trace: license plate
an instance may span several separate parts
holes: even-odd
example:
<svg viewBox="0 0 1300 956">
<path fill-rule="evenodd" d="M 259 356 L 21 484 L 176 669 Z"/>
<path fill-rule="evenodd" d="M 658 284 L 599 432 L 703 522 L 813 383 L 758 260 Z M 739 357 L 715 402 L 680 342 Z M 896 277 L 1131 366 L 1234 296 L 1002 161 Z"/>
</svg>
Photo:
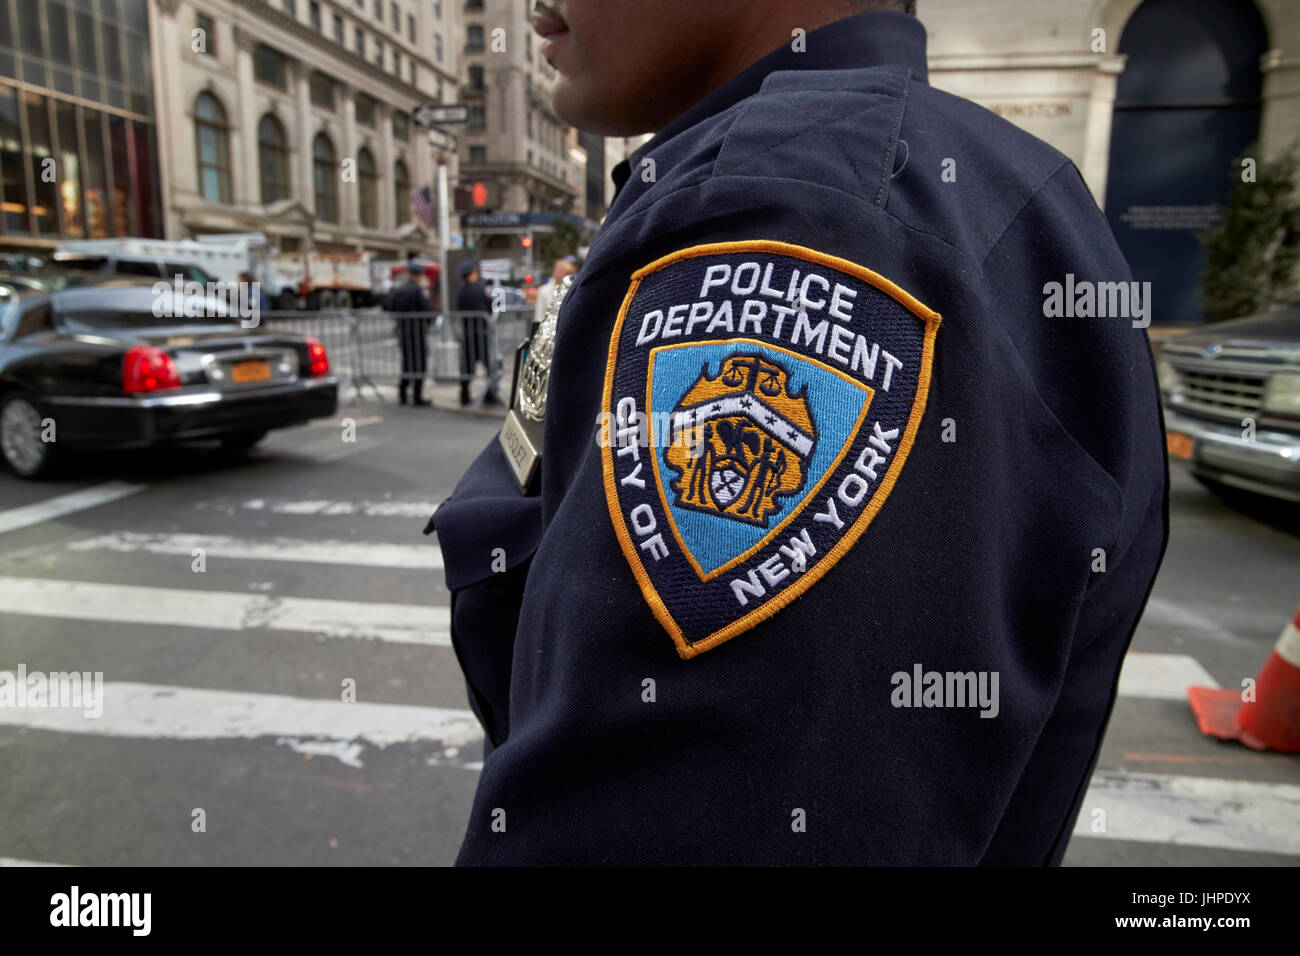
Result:
<svg viewBox="0 0 1300 956">
<path fill-rule="evenodd" d="M 265 361 L 243 361 L 233 365 L 231 369 L 231 378 L 233 382 L 238 384 L 268 380 L 271 376 L 269 363 Z"/>
<path fill-rule="evenodd" d="M 1193 457 L 1194 441 L 1191 437 L 1180 433 L 1172 432 L 1167 434 L 1167 449 L 1170 456 L 1182 459 L 1189 460 Z"/>
</svg>

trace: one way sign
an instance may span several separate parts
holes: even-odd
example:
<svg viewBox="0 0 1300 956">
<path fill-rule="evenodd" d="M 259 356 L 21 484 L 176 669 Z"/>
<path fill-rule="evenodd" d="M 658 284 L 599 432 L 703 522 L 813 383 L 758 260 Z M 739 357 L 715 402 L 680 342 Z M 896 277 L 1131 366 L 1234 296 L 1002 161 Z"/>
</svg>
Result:
<svg viewBox="0 0 1300 956">
<path fill-rule="evenodd" d="M 427 129 L 440 125 L 465 123 L 468 119 L 468 106 L 461 104 L 446 104 L 424 103 L 414 109 L 412 113 L 412 119 L 416 126 Z"/>
</svg>

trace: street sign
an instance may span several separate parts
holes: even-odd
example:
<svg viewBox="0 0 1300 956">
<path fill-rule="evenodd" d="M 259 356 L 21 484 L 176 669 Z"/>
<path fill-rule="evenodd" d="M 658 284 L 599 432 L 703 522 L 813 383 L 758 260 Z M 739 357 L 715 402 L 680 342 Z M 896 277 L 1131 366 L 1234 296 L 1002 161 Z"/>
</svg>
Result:
<svg viewBox="0 0 1300 956">
<path fill-rule="evenodd" d="M 446 104 L 424 103 L 414 109 L 412 113 L 412 120 L 416 126 L 427 129 L 442 124 L 452 124 L 467 123 L 469 112 L 468 106 L 461 104 Z"/>
<path fill-rule="evenodd" d="M 428 141 L 432 147 L 448 152 L 455 152 L 457 145 L 457 141 L 455 136 L 449 132 L 444 130 L 434 128 L 428 130 Z"/>
<path fill-rule="evenodd" d="M 482 259 L 479 264 L 480 277 L 484 282 L 493 283 L 509 282 L 512 270 L 512 261 L 508 258 Z"/>
</svg>

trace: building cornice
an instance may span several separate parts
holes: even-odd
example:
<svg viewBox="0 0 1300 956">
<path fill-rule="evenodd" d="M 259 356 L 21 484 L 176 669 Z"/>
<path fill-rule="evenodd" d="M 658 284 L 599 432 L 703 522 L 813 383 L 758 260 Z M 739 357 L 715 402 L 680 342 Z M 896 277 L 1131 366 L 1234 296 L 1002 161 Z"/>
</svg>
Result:
<svg viewBox="0 0 1300 956">
<path fill-rule="evenodd" d="M 251 53 L 261 40 L 261 35 L 240 24 L 234 24 L 231 29 L 236 49 Z"/>
<path fill-rule="evenodd" d="M 958 71 L 1015 70 L 1058 70 L 1063 69 L 1096 70 L 1104 72 L 1121 72 L 1126 57 L 1110 54 L 1063 53 L 1053 54 L 966 55 L 962 54 L 931 55 L 928 60 L 928 68 L 931 73 Z"/>
<path fill-rule="evenodd" d="M 1260 68 L 1262 73 L 1267 73 L 1279 70 L 1294 69 L 1300 66 L 1300 56 L 1289 55 L 1282 49 L 1275 48 L 1269 50 L 1260 57 Z"/>
</svg>

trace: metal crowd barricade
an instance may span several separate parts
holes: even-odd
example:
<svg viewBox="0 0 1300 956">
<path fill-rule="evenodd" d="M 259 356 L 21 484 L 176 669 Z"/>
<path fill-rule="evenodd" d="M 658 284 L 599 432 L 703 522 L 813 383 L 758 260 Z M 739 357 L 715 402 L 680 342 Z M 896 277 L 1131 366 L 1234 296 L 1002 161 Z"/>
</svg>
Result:
<svg viewBox="0 0 1300 956">
<path fill-rule="evenodd" d="M 512 380 L 515 349 L 531 332 L 533 309 L 523 308 L 496 312 L 398 313 L 373 310 L 268 311 L 261 312 L 261 327 L 267 331 L 315 336 L 326 348 L 333 373 L 339 377 L 343 394 L 351 390 L 353 402 L 363 400 L 367 389 L 382 402 L 381 385 L 393 387 L 417 380 L 430 380 L 436 384 L 473 384 L 480 378 L 505 401 Z M 423 342 L 424 371 L 420 371 L 419 341 Z M 402 337 L 411 356 L 404 362 Z"/>
<path fill-rule="evenodd" d="M 499 346 L 510 362 L 517 347 L 531 336 L 535 310 L 529 306 L 521 308 L 501 310 L 495 316 L 495 330 Z"/>
</svg>

